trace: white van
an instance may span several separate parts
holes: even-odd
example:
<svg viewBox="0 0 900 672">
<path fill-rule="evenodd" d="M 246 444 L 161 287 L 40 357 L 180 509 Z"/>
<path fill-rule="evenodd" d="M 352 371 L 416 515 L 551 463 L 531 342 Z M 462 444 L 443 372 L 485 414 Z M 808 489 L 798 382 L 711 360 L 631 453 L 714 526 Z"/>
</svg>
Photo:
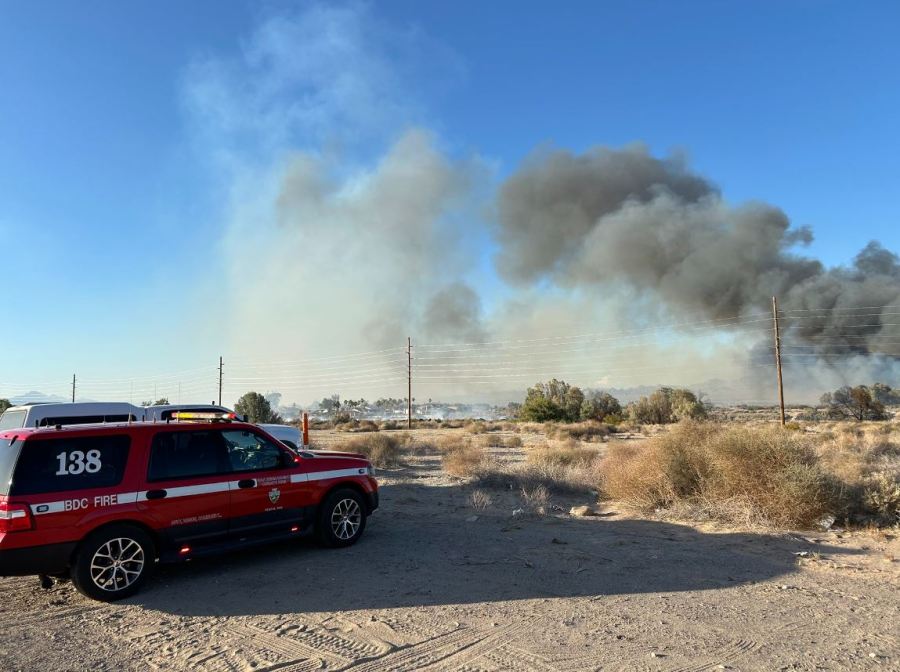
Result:
<svg viewBox="0 0 900 672">
<path fill-rule="evenodd" d="M 303 444 L 300 430 L 297 426 L 280 424 L 260 424 L 259 426 L 270 435 L 295 450 L 303 448 Z"/>
<path fill-rule="evenodd" d="M 143 408 L 122 402 L 76 402 L 72 403 L 47 403 L 31 404 L 9 407 L 0 417 L 0 430 L 33 427 L 137 421 L 143 420 L 146 412 Z"/>
</svg>

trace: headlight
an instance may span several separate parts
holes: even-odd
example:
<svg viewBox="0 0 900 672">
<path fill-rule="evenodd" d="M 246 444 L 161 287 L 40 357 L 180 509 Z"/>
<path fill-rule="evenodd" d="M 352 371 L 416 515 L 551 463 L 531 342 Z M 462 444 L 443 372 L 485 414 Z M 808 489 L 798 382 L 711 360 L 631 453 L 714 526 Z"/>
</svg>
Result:
<svg viewBox="0 0 900 672">
<path fill-rule="evenodd" d="M 367 467 L 367 471 L 369 476 L 374 478 L 376 474 L 375 473 L 375 469 L 373 465 L 369 464 Z"/>
</svg>

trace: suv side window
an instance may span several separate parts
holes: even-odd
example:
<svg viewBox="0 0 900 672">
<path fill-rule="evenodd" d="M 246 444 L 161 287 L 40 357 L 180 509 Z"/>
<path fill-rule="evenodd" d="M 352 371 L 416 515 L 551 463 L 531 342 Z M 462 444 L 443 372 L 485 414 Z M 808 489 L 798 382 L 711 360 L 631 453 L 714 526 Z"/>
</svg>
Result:
<svg viewBox="0 0 900 672">
<path fill-rule="evenodd" d="M 10 495 L 24 495 L 116 486 L 122 482 L 131 441 L 128 435 L 101 435 L 103 436 L 51 439 L 33 439 L 25 441 L 17 462 L 10 490 Z"/>
<path fill-rule="evenodd" d="M 152 438 L 150 461 L 148 471 L 148 481 L 157 481 L 224 474 L 230 472 L 225 444 L 219 431 L 175 431 L 158 433 Z"/>
<path fill-rule="evenodd" d="M 227 447 L 230 466 L 233 471 L 238 472 L 276 469 L 282 466 L 284 450 L 260 435 L 244 430 L 226 430 L 221 432 Z"/>
</svg>

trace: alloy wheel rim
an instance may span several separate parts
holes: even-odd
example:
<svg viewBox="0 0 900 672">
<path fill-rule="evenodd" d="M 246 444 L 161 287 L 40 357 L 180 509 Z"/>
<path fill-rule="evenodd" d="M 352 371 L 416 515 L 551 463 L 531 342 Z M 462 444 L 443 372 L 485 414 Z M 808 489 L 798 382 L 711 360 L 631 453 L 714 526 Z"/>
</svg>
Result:
<svg viewBox="0 0 900 672">
<path fill-rule="evenodd" d="M 120 591 L 132 585 L 142 574 L 145 562 L 144 550 L 140 544 L 133 539 L 125 538 L 115 538 L 108 541 L 98 548 L 91 560 L 90 573 L 93 583 L 102 590 L 109 592 Z"/>
<path fill-rule="evenodd" d="M 357 532 L 361 524 L 361 510 L 359 504 L 353 499 L 347 498 L 338 502 L 333 510 L 331 518 L 331 523 L 332 529 L 336 537 L 341 540 L 347 540 L 352 538 Z"/>
</svg>

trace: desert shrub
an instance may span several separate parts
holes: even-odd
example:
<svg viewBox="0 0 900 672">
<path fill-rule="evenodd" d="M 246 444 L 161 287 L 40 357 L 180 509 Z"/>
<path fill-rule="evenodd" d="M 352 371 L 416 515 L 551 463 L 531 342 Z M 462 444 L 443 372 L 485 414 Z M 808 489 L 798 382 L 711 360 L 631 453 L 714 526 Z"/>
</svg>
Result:
<svg viewBox="0 0 900 672">
<path fill-rule="evenodd" d="M 864 487 L 862 495 L 864 503 L 869 510 L 883 522 L 889 524 L 895 524 L 900 523 L 900 476 L 896 473 L 884 471 L 873 474 Z"/>
<path fill-rule="evenodd" d="M 503 439 L 502 436 L 495 434 L 487 434 L 479 437 L 480 441 L 479 442 L 480 445 L 485 448 L 502 447 L 503 443 Z"/>
<path fill-rule="evenodd" d="M 558 442 L 552 445 L 542 445 L 529 450 L 526 457 L 527 462 L 534 465 L 582 466 L 587 466 L 596 460 L 599 454 L 599 450 L 583 447 L 578 441 L 570 440 L 563 442 Z"/>
<path fill-rule="evenodd" d="M 569 424 L 553 427 L 551 431 L 548 431 L 548 436 L 559 439 L 575 439 L 584 441 L 601 440 L 610 434 L 610 428 L 605 424 L 593 421 Z"/>
<path fill-rule="evenodd" d="M 851 419 L 859 421 L 870 420 L 884 420 L 888 419 L 884 403 L 877 398 L 884 395 L 879 391 L 879 395 L 873 396 L 871 389 L 863 384 L 855 387 L 845 386 L 833 392 L 824 394 L 821 399 L 828 417 L 835 419 Z M 890 387 L 884 386 L 890 391 Z"/>
<path fill-rule="evenodd" d="M 402 449 L 401 442 L 397 437 L 378 433 L 352 439 L 343 445 L 344 450 L 363 454 L 377 467 L 385 468 L 397 466 L 401 463 Z"/>
<path fill-rule="evenodd" d="M 531 487 L 523 487 L 521 490 L 521 497 L 526 506 L 534 510 L 539 510 L 542 512 L 549 503 L 551 498 L 549 490 L 544 484 L 539 483 Z"/>
<path fill-rule="evenodd" d="M 463 428 L 468 432 L 476 435 L 485 433 L 487 430 L 486 424 L 482 421 L 470 421 L 466 422 Z"/>
<path fill-rule="evenodd" d="M 442 457 L 442 464 L 444 471 L 451 475 L 459 477 L 467 477 L 474 476 L 485 461 L 483 449 L 468 441 L 460 441 L 451 448 L 445 450 Z"/>
<path fill-rule="evenodd" d="M 504 444 L 508 448 L 518 448 L 523 446 L 523 442 L 520 436 L 515 435 L 506 438 Z"/>
<path fill-rule="evenodd" d="M 784 426 L 785 429 L 789 431 L 802 431 L 802 426 L 797 422 L 787 422 Z"/>
<path fill-rule="evenodd" d="M 621 412 L 608 414 L 602 417 L 602 422 L 612 427 L 617 427 L 623 423 L 624 417 Z"/>
<path fill-rule="evenodd" d="M 707 414 L 707 409 L 694 393 L 688 390 L 663 387 L 648 396 L 642 397 L 628 406 L 628 413 L 631 420 L 643 424 L 666 424 L 683 420 L 691 419 L 695 420 L 705 418 Z"/>
<path fill-rule="evenodd" d="M 379 431 L 379 427 L 377 423 L 371 420 L 361 420 L 358 425 L 356 431 L 363 432 L 374 432 Z"/>
<path fill-rule="evenodd" d="M 400 424 L 395 420 L 386 420 L 381 423 L 381 429 L 386 430 L 396 430 L 400 428 Z"/>
<path fill-rule="evenodd" d="M 474 509 L 481 511 L 485 510 L 492 505 L 493 501 L 491 494 L 485 491 L 476 489 L 471 494 L 469 498 L 470 503 Z"/>
<path fill-rule="evenodd" d="M 648 511 L 690 504 L 713 517 L 736 522 L 757 522 L 781 526 L 811 526 L 825 514 L 838 512 L 842 508 L 840 483 L 822 467 L 812 446 L 802 436 L 777 428 L 719 427 L 689 422 L 682 424 L 671 432 L 648 441 L 642 446 L 613 445 L 601 464 L 601 484 L 606 494 L 636 508 Z"/>
</svg>

